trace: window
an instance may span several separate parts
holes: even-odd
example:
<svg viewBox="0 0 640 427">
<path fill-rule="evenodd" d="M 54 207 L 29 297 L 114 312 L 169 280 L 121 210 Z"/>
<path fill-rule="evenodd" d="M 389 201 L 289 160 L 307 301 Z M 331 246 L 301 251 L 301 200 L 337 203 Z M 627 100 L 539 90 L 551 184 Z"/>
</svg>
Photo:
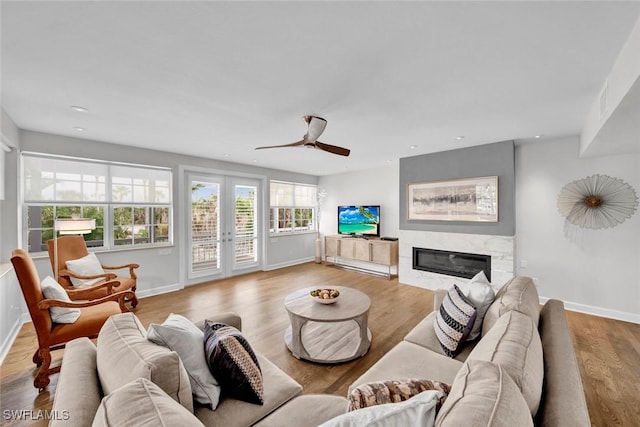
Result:
<svg viewBox="0 0 640 427">
<path fill-rule="evenodd" d="M 23 153 L 24 214 L 27 226 L 25 240 L 28 244 L 29 252 L 35 253 L 46 251 L 46 241 L 54 237 L 54 219 L 74 217 L 95 218 L 97 228 L 84 236 L 88 247 L 107 249 L 131 246 L 164 244 L 171 243 L 172 175 L 170 169 L 147 166 L 128 165 L 82 159 Z"/>
<path fill-rule="evenodd" d="M 289 183 L 272 181 L 270 184 L 270 232 L 273 234 L 279 234 L 316 231 L 315 216 L 317 201 L 316 199 L 317 187 L 312 185 Z"/>
</svg>

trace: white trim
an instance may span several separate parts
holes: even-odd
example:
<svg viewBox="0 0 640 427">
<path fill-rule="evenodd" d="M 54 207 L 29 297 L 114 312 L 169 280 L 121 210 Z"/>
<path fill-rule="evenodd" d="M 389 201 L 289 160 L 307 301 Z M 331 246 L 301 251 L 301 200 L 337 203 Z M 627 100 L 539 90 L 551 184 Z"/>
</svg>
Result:
<svg viewBox="0 0 640 427">
<path fill-rule="evenodd" d="M 265 265 L 264 271 L 270 271 L 286 267 L 288 267 L 305 263 L 314 261 L 315 257 L 313 256 L 311 257 L 303 258 L 295 260 L 293 260 L 281 263 L 273 264 L 266 266 Z"/>
<path fill-rule="evenodd" d="M 139 298 L 144 298 L 148 297 L 162 294 L 176 291 L 184 289 L 184 286 L 178 283 L 173 283 L 175 284 L 171 284 L 147 290 L 137 290 L 135 295 Z"/>
<path fill-rule="evenodd" d="M 572 311 L 608 318 L 640 324 L 640 314 L 604 308 L 566 301 L 563 301 L 566 310 Z M 543 304 L 551 298 L 545 297 L 539 297 L 540 303 Z"/>
<path fill-rule="evenodd" d="M 17 318 L 10 332 L 0 347 L 0 364 L 4 363 L 4 360 L 12 346 L 20 331 L 22 326 L 26 323 L 31 321 L 30 315 L 27 313 L 21 313 L 20 317 Z"/>
</svg>

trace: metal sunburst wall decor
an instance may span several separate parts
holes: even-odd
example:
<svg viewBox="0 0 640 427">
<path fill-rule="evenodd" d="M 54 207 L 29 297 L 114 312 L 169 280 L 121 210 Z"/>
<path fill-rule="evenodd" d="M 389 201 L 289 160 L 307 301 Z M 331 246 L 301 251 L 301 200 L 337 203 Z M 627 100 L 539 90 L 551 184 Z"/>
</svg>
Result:
<svg viewBox="0 0 640 427">
<path fill-rule="evenodd" d="M 582 228 L 599 229 L 616 226 L 632 216 L 638 205 L 638 198 L 634 189 L 623 180 L 605 175 L 596 174 L 585 178 L 573 181 L 564 186 L 559 193 L 557 205 L 560 212 L 569 222 Z"/>
</svg>

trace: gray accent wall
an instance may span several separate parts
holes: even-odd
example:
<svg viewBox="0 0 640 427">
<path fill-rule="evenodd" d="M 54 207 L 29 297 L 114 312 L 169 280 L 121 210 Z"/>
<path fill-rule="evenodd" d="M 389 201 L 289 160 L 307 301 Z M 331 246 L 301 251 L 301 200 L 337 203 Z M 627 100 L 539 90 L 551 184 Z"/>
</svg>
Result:
<svg viewBox="0 0 640 427">
<path fill-rule="evenodd" d="M 416 156 L 400 159 L 399 184 L 399 207 L 400 213 L 399 226 L 400 230 L 411 230 L 462 233 L 511 236 L 515 235 L 515 149 L 513 140 Z M 498 223 L 480 223 L 453 221 L 408 221 L 407 216 L 407 184 L 458 179 L 463 178 L 484 177 L 487 176 L 498 176 L 499 193 L 498 198 Z"/>
</svg>

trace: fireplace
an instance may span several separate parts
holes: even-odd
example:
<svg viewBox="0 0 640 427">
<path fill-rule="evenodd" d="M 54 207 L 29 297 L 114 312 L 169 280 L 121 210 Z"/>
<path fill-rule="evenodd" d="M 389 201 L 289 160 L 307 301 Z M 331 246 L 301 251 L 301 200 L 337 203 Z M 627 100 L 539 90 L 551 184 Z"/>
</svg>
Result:
<svg viewBox="0 0 640 427">
<path fill-rule="evenodd" d="M 465 278 L 471 278 L 481 271 L 484 271 L 489 281 L 491 281 L 491 256 L 478 254 L 448 251 L 413 247 L 413 269 L 453 276 Z"/>
</svg>

